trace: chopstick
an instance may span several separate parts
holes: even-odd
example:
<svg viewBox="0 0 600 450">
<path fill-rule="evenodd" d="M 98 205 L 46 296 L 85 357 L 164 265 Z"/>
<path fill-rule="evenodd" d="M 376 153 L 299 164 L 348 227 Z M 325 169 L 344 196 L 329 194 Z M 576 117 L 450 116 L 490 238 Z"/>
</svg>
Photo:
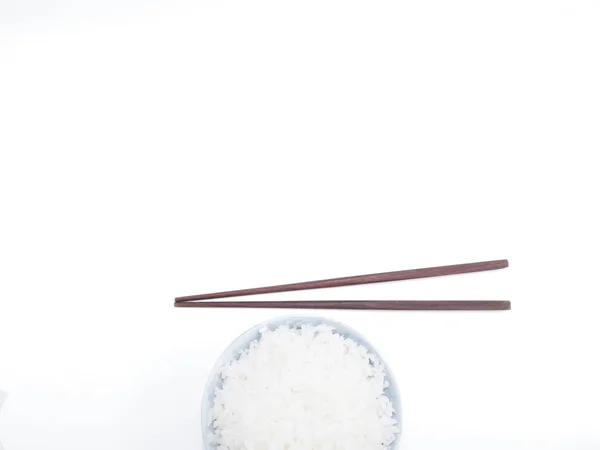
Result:
<svg viewBox="0 0 600 450">
<path fill-rule="evenodd" d="M 311 281 L 247 289 L 178 297 L 175 300 L 177 306 L 190 306 L 178 304 L 180 303 L 221 298 L 252 295 L 290 291 L 336 287 L 384 282 L 460 274 L 500 269 L 508 267 L 508 260 L 498 260 L 452 265 L 380 273 L 345 277 Z M 354 305 L 345 309 L 359 309 Z M 212 304 L 213 308 L 220 306 Z M 253 306 L 257 308 L 266 306 Z"/>
<path fill-rule="evenodd" d="M 227 301 L 205 302 L 175 302 L 175 307 L 225 308 L 261 308 L 326 309 L 353 310 L 469 310 L 511 310 L 511 301 L 429 301 L 397 300 L 365 300 L 309 301 L 291 301 Z"/>
</svg>

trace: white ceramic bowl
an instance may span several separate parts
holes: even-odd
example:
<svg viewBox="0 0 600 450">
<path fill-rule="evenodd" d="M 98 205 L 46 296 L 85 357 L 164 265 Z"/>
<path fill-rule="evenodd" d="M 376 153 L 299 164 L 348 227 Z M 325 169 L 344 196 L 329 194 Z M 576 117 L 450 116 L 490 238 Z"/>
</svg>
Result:
<svg viewBox="0 0 600 450">
<path fill-rule="evenodd" d="M 234 359 L 238 358 L 241 350 L 248 348 L 251 342 L 260 338 L 260 331 L 266 328 L 274 329 L 282 325 L 287 325 L 293 328 L 303 325 L 314 325 L 325 324 L 333 327 L 340 334 L 351 339 L 364 347 L 377 356 L 384 364 L 389 387 L 385 389 L 385 394 L 391 401 L 395 410 L 394 419 L 398 420 L 398 426 L 401 430 L 401 409 L 400 398 L 395 379 L 389 367 L 381 356 L 365 338 L 347 325 L 320 316 L 282 316 L 261 323 L 249 329 L 231 343 L 218 359 L 210 374 L 204 391 L 202 403 L 202 429 L 204 446 L 205 450 L 217 450 L 217 445 L 211 442 L 210 437 L 214 431 L 210 418 L 213 405 L 215 388 L 222 384 L 220 373 L 225 364 Z M 400 433 L 390 446 L 388 450 L 396 450 L 398 446 Z"/>
</svg>

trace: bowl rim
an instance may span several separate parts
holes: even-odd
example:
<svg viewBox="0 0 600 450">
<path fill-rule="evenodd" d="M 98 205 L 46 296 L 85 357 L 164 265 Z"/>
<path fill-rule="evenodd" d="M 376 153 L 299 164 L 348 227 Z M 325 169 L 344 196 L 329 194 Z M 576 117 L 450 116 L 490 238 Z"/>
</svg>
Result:
<svg viewBox="0 0 600 450">
<path fill-rule="evenodd" d="M 203 391 L 201 416 L 202 436 L 204 450 L 217 450 L 217 446 L 209 441 L 211 422 L 209 418 L 213 405 L 214 393 L 216 386 L 216 378 L 226 363 L 237 357 L 240 351 L 248 347 L 250 343 L 259 337 L 262 330 L 266 328 L 271 329 L 292 323 L 304 322 L 311 325 L 323 324 L 331 326 L 340 334 L 350 338 L 366 348 L 371 353 L 377 356 L 379 360 L 383 365 L 389 386 L 385 388 L 386 394 L 392 403 L 399 430 L 394 441 L 385 450 L 397 450 L 402 432 L 402 412 L 401 397 L 393 372 L 381 354 L 363 335 L 347 324 L 324 316 L 302 314 L 304 315 L 286 315 L 278 316 L 268 319 L 249 328 L 235 338 L 220 355 L 214 364 L 209 374 Z"/>
</svg>

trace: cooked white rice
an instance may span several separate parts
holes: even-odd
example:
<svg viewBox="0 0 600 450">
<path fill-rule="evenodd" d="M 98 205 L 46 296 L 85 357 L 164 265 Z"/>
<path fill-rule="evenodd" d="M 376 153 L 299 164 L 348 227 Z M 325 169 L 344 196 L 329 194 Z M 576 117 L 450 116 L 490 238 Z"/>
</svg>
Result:
<svg viewBox="0 0 600 450">
<path fill-rule="evenodd" d="M 388 384 L 383 364 L 363 346 L 335 332 L 332 327 L 325 325 L 306 325 L 299 328 L 280 327 L 274 330 L 262 330 L 260 338 L 252 342 L 239 358 L 228 363 L 221 372 L 222 387 L 215 390 L 213 416 L 214 438 L 220 450 L 384 450 L 391 444 L 399 431 L 392 404 L 384 391 Z"/>
</svg>

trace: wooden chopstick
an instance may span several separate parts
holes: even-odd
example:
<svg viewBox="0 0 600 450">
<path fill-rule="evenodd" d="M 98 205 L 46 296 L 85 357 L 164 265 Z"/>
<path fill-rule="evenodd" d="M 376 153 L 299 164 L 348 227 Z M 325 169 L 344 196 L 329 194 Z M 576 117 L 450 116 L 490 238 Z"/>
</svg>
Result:
<svg viewBox="0 0 600 450">
<path fill-rule="evenodd" d="M 246 289 L 179 297 L 175 298 L 176 303 L 231 297 L 271 293 L 301 290 L 336 287 L 394 281 L 460 274 L 500 269 L 508 267 L 508 260 L 496 260 L 480 262 L 397 271 L 345 277 L 288 284 Z"/>
<path fill-rule="evenodd" d="M 386 300 L 361 300 L 307 301 L 291 301 L 241 301 L 175 302 L 175 307 L 225 308 L 268 308 L 321 309 L 370 310 L 511 310 L 511 301 L 440 301 Z"/>
</svg>

